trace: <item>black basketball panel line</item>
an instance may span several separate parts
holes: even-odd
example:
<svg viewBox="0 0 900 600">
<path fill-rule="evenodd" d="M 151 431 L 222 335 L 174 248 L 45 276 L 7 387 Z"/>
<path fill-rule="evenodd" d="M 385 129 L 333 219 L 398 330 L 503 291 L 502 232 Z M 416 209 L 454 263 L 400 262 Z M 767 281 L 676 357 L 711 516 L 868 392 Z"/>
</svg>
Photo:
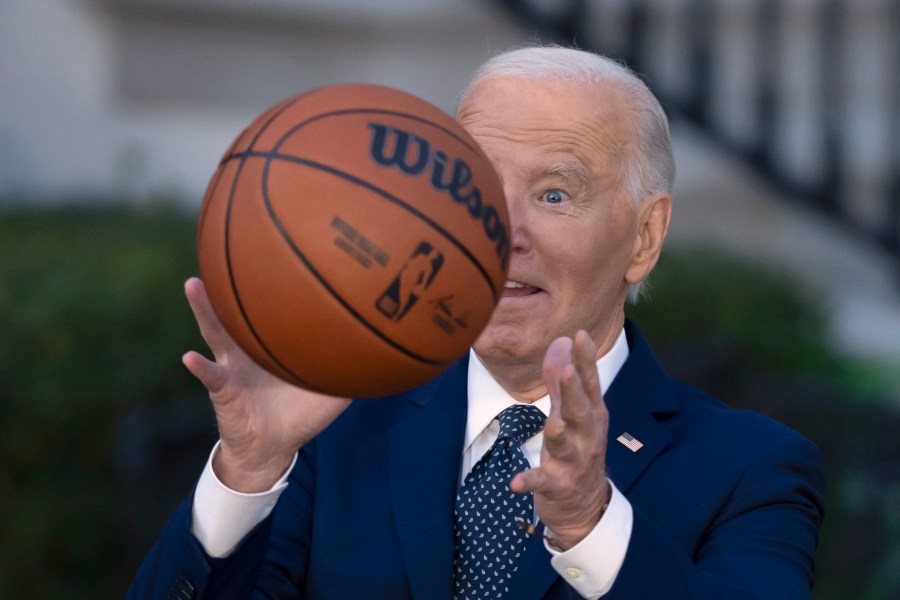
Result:
<svg viewBox="0 0 900 600">
<path fill-rule="evenodd" d="M 485 160 L 489 168 L 493 168 L 478 146 L 472 144 L 454 131 L 438 123 L 415 114 L 395 110 L 366 107 L 336 110 L 318 114 L 302 121 L 286 131 L 268 154 L 287 160 L 298 159 L 296 162 L 324 170 L 357 184 L 368 188 L 401 207 L 425 222 L 459 249 L 479 270 L 487 283 L 492 297 L 492 302 L 496 305 L 498 297 L 492 281 L 486 269 L 476 257 L 466 247 L 434 220 L 396 196 L 374 185 L 347 172 L 317 161 L 279 152 L 281 146 L 295 133 L 311 123 L 333 117 L 357 114 L 373 114 L 394 116 L 411 120 L 435 128 L 456 140 L 474 154 Z"/>
<path fill-rule="evenodd" d="M 286 365 L 278 357 L 262 340 L 247 312 L 238 290 L 232 264 L 230 243 L 231 239 L 231 219 L 235 190 L 247 157 L 258 154 L 253 150 L 259 139 L 268 129 L 275 120 L 289 108 L 305 97 L 319 90 L 313 90 L 282 101 L 283 106 L 274 105 L 272 108 L 278 107 L 256 133 L 248 145 L 248 151 L 227 154 L 219 163 L 217 171 L 230 161 L 236 159 L 240 160 L 231 184 L 226 211 L 225 237 L 225 248 L 226 266 L 233 295 L 245 324 L 260 347 L 272 361 L 289 374 L 302 386 L 317 391 L 321 391 Z M 326 113 L 305 121 L 304 124 L 322 117 L 340 114 L 367 113 L 395 115 L 424 123 L 441 130 L 455 139 L 471 151 L 480 154 L 472 145 L 452 131 L 432 121 L 411 114 L 395 111 L 368 108 L 366 109 L 351 109 Z M 422 358 L 425 363 L 440 366 L 453 361 L 432 361 L 423 357 L 418 357 L 413 353 L 403 352 L 413 358 Z M 284 238 L 285 234 L 279 220 L 275 223 Z M 355 312 L 338 297 L 339 301 L 356 317 Z M 310 268 L 311 273 L 324 283 L 315 270 Z M 390 339 L 384 336 L 379 336 L 390 344 L 395 346 Z M 276 148 L 286 139 L 282 137 L 276 144 Z M 488 285 L 496 302 L 496 296 L 493 291 L 493 286 Z M 232 145 L 237 144 L 240 134 Z M 483 271 L 481 265 L 476 263 L 479 269 Z M 325 288 L 332 292 L 329 285 Z M 467 253 L 464 247 L 458 247 Z M 401 347 L 396 348 L 402 352 Z M 267 209 L 269 204 L 266 199 Z M 300 259 L 305 261 L 305 256 Z"/>
<path fill-rule="evenodd" d="M 398 351 L 407 356 L 422 363 L 435 366 L 442 366 L 450 364 L 455 358 L 447 360 L 440 360 L 425 357 L 407 348 L 391 338 L 363 316 L 342 296 L 335 290 L 327 280 L 312 263 L 302 250 L 298 247 L 273 209 L 266 184 L 269 168 L 271 161 L 267 160 L 264 167 L 263 178 L 263 193 L 265 205 L 273 223 L 288 246 L 307 269 L 332 297 L 351 315 L 361 324 L 377 337 Z"/>
<path fill-rule="evenodd" d="M 316 391 L 322 391 L 319 387 L 312 384 L 282 362 L 274 352 L 269 349 L 257 331 L 246 310 L 239 291 L 232 264 L 230 243 L 231 239 L 231 219 L 236 187 L 247 160 L 242 160 L 238 165 L 230 187 L 226 212 L 225 231 L 225 256 L 228 275 L 233 297 L 238 306 L 242 319 L 259 346 L 273 362 L 293 377 L 300 386 Z"/>
<path fill-rule="evenodd" d="M 313 122 L 337 116 L 342 116 L 356 114 L 371 114 L 393 116 L 408 119 L 437 129 L 456 140 L 470 151 L 484 159 L 481 149 L 453 130 L 441 124 L 416 114 L 390 109 L 367 107 L 358 107 L 337 110 L 317 114 L 302 121 L 286 131 L 273 148 L 276 152 L 284 142 L 298 130 Z"/>
<path fill-rule="evenodd" d="M 371 183 L 356 176 L 323 163 L 290 155 L 284 155 L 271 152 L 245 152 L 243 157 L 253 157 L 266 158 L 269 162 L 273 160 L 281 160 L 298 164 L 326 172 L 353 184 L 371 191 L 405 210 L 426 224 L 449 242 L 466 257 L 479 272 L 487 285 L 494 304 L 496 304 L 498 297 L 491 278 L 483 264 L 471 252 L 467 247 L 436 221 L 395 195 Z"/>
<path fill-rule="evenodd" d="M 372 114 L 392 116 L 404 118 L 427 125 L 439 130 L 457 141 L 480 158 L 487 161 L 479 147 L 450 129 L 438 123 L 414 114 L 386 109 L 364 108 L 352 108 L 317 114 L 302 121 L 291 128 L 274 144 L 272 152 L 277 152 L 286 139 L 303 127 L 311 123 L 327 118 L 355 114 Z M 262 129 L 254 139 L 253 143 L 248 146 L 248 150 L 229 153 L 223 158 L 220 164 L 240 158 L 250 152 L 267 152 L 252 149 L 256 141 L 263 132 Z M 286 105 L 284 109 L 270 119 L 265 128 L 269 126 L 274 119 L 290 105 Z"/>
<path fill-rule="evenodd" d="M 266 110 L 274 110 L 271 116 L 260 127 L 247 146 L 248 150 L 252 150 L 261 136 L 262 136 L 275 120 L 288 109 L 312 93 L 312 91 L 310 91 L 285 99 Z M 240 153 L 233 151 L 235 145 L 243 134 L 243 130 L 234 140 L 219 163 L 220 167 L 226 163 L 231 161 Z M 255 119 L 247 128 L 251 127 L 257 123 Z"/>
</svg>

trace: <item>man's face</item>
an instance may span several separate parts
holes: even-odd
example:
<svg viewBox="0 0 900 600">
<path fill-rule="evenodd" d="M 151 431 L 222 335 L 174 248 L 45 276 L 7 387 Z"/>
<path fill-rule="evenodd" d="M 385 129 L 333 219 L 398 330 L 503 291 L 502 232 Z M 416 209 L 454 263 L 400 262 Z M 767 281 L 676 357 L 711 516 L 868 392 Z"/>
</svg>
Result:
<svg viewBox="0 0 900 600">
<path fill-rule="evenodd" d="M 579 329 L 587 330 L 603 353 L 610 348 L 622 326 L 629 267 L 639 244 L 638 214 L 622 187 L 623 166 L 632 151 L 630 113 L 623 94 L 615 88 L 565 82 L 547 83 L 500 77 L 481 82 L 460 110 L 459 119 L 493 163 L 501 179 L 509 208 L 511 228 L 510 280 L 487 327 L 473 347 L 486 364 L 533 362 L 539 365 L 550 342 L 558 336 L 573 335 Z"/>
</svg>

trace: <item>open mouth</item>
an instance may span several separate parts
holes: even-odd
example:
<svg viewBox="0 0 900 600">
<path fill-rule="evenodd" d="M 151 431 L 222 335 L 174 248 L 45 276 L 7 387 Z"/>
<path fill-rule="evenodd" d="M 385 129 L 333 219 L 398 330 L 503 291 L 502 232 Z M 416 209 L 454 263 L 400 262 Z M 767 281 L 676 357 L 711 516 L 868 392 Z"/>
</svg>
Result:
<svg viewBox="0 0 900 600">
<path fill-rule="evenodd" d="M 503 297 L 506 298 L 523 297 L 531 295 L 541 291 L 541 289 L 527 284 L 511 280 L 509 280 L 504 284 Z"/>
</svg>

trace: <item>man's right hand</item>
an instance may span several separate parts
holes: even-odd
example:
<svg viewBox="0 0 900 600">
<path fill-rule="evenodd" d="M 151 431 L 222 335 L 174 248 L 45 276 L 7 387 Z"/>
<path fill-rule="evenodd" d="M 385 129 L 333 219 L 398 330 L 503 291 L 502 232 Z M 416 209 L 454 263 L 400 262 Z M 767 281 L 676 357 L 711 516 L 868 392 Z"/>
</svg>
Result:
<svg viewBox="0 0 900 600">
<path fill-rule="evenodd" d="M 220 448 L 213 461 L 214 472 L 221 482 L 233 490 L 241 492 L 258 492 L 270 489 L 289 467 L 298 449 L 327 427 L 350 403 L 349 399 L 327 396 L 296 387 L 274 376 L 251 360 L 237 345 L 221 324 L 210 303 L 202 281 L 192 277 L 185 284 L 185 292 L 203 337 L 215 357 L 213 362 L 193 350 L 185 354 L 182 362 L 207 388 L 214 407 L 221 441 Z"/>
</svg>

